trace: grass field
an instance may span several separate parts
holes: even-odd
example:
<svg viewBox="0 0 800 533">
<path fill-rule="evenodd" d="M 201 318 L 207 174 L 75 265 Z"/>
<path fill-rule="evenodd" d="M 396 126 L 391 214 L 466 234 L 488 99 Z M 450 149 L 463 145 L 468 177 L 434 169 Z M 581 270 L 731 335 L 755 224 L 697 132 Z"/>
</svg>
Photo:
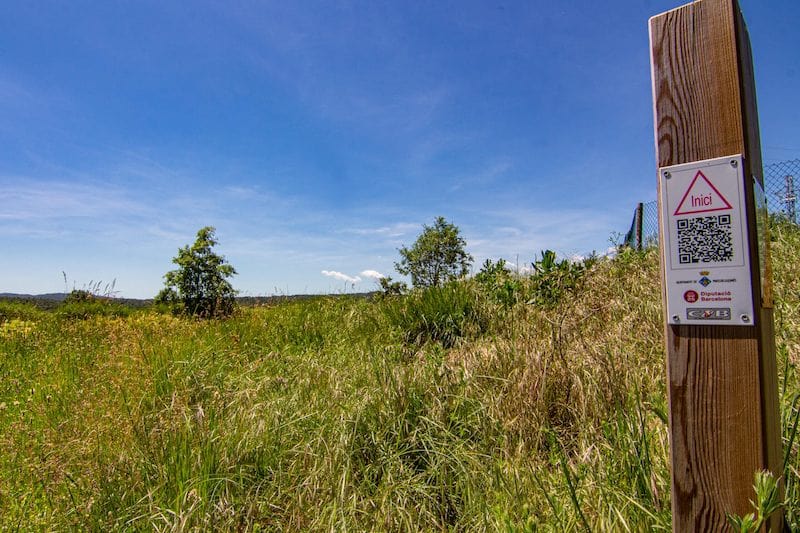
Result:
<svg viewBox="0 0 800 533">
<path fill-rule="evenodd" d="M 579 272 L 557 272 L 540 279 L 505 277 L 460 282 L 441 289 L 384 299 L 325 297 L 242 309 L 225 321 L 200 321 L 156 312 L 101 305 L 44 312 L 24 304 L 0 302 L 0 530 L 352 530 L 654 531 L 671 529 L 666 390 L 657 252 L 624 251 L 614 260 L 600 260 Z M 800 232 L 778 222 L 773 227 L 779 384 L 786 451 L 787 518 L 794 529 L 800 528 L 798 418 L 800 414 Z"/>
</svg>

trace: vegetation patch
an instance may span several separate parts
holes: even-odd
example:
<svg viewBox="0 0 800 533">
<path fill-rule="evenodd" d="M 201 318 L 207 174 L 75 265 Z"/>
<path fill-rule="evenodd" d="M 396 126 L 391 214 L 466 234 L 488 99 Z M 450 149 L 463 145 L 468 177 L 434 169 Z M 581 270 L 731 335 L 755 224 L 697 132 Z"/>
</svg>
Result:
<svg viewBox="0 0 800 533">
<path fill-rule="evenodd" d="M 221 321 L 146 310 L 124 313 L 105 312 L 108 302 L 87 298 L 48 312 L 15 302 L 0 305 L 0 530 L 270 530 L 667 531 L 671 529 L 666 387 L 657 252 L 651 249 L 575 265 L 541 255 L 531 275 L 515 273 L 500 263 L 488 264 L 475 276 L 379 298 L 320 297 L 242 308 Z M 772 227 L 776 331 L 785 457 L 784 498 L 779 502 L 769 479 L 757 478 L 752 515 L 730 516 L 731 524 L 743 531 L 756 526 L 769 512 L 782 506 L 791 528 L 800 529 L 800 424 L 800 255 L 800 233 L 795 226 L 777 220 Z M 73 304 L 86 312 L 66 313 Z"/>
</svg>

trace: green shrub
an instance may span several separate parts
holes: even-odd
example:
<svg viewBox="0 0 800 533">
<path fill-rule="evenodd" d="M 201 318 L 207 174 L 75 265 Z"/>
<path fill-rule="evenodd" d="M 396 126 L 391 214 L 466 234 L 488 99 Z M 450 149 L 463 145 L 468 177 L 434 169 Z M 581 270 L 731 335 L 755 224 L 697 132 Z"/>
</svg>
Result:
<svg viewBox="0 0 800 533">
<path fill-rule="evenodd" d="M 405 343 L 412 345 L 421 346 L 428 342 L 437 342 L 446 348 L 454 346 L 459 339 L 476 337 L 488 329 L 489 317 L 479 294 L 470 283 L 455 281 L 440 287 L 434 286 L 415 291 L 403 298 L 385 301 L 383 310 L 391 325 L 400 330 Z"/>
<path fill-rule="evenodd" d="M 127 316 L 131 314 L 131 309 L 123 305 L 110 300 L 99 298 L 94 298 L 80 301 L 65 301 L 55 312 L 57 316 L 67 319 L 77 319 L 81 320 L 96 316 Z"/>
<path fill-rule="evenodd" d="M 489 297 L 507 308 L 523 298 L 523 287 L 520 279 L 507 267 L 504 259 L 501 259 L 496 262 L 487 259 L 478 274 L 476 274 L 475 279 Z"/>
<path fill-rule="evenodd" d="M 583 262 L 572 262 L 566 259 L 557 262 L 555 253 L 551 250 L 542 251 L 541 259 L 532 263 L 534 273 L 532 277 L 533 285 L 533 294 L 529 303 L 535 304 L 546 308 L 556 306 L 565 295 L 577 289 L 588 267 L 596 261 L 594 256 Z"/>
<path fill-rule="evenodd" d="M 13 320 L 34 321 L 42 316 L 42 311 L 31 303 L 25 302 L 18 302 L 10 300 L 0 300 L 0 323 Z"/>
<path fill-rule="evenodd" d="M 381 292 L 378 294 L 382 297 L 386 297 L 399 296 L 405 293 L 408 289 L 406 283 L 399 281 L 395 281 L 390 277 L 383 277 L 379 279 L 379 284 L 381 288 Z"/>
<path fill-rule="evenodd" d="M 100 297 L 94 294 L 88 290 L 80 289 L 73 289 L 67 296 L 63 302 L 67 304 L 92 301 Z"/>
</svg>

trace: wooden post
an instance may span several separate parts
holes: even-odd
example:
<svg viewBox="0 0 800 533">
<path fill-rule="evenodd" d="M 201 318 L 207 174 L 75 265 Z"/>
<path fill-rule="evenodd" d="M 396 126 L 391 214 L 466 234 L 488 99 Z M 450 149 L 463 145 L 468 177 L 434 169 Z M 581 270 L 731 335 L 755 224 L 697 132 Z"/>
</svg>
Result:
<svg viewBox="0 0 800 533">
<path fill-rule="evenodd" d="M 743 515 L 752 511 L 754 473 L 760 470 L 771 470 L 777 479 L 781 473 L 781 448 L 773 322 L 771 302 L 761 299 L 770 287 L 761 285 L 753 178 L 762 183 L 762 166 L 751 53 L 746 27 L 736 0 L 699 0 L 650 19 L 651 52 L 657 162 L 662 167 L 737 154 L 744 154 L 744 192 L 755 321 L 755 326 L 665 325 L 671 449 L 673 532 L 726 530 L 726 512 Z M 665 271 L 665 249 L 661 248 L 662 288 L 666 302 Z M 782 528 L 782 516 L 775 516 L 770 525 L 776 532 Z M 659 220 L 662 244 L 665 230 L 662 213 Z"/>
</svg>

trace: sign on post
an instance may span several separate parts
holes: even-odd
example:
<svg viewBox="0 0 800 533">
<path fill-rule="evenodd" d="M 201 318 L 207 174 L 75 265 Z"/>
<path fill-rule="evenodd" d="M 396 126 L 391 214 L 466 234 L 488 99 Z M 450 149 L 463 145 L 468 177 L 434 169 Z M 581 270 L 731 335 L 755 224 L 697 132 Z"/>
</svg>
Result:
<svg viewBox="0 0 800 533">
<path fill-rule="evenodd" d="M 742 155 L 735 155 L 661 168 L 660 189 L 662 217 L 664 224 L 665 273 L 667 321 L 670 325 L 689 324 L 753 326 L 755 320 L 751 282 L 745 203 Z"/>
</svg>

